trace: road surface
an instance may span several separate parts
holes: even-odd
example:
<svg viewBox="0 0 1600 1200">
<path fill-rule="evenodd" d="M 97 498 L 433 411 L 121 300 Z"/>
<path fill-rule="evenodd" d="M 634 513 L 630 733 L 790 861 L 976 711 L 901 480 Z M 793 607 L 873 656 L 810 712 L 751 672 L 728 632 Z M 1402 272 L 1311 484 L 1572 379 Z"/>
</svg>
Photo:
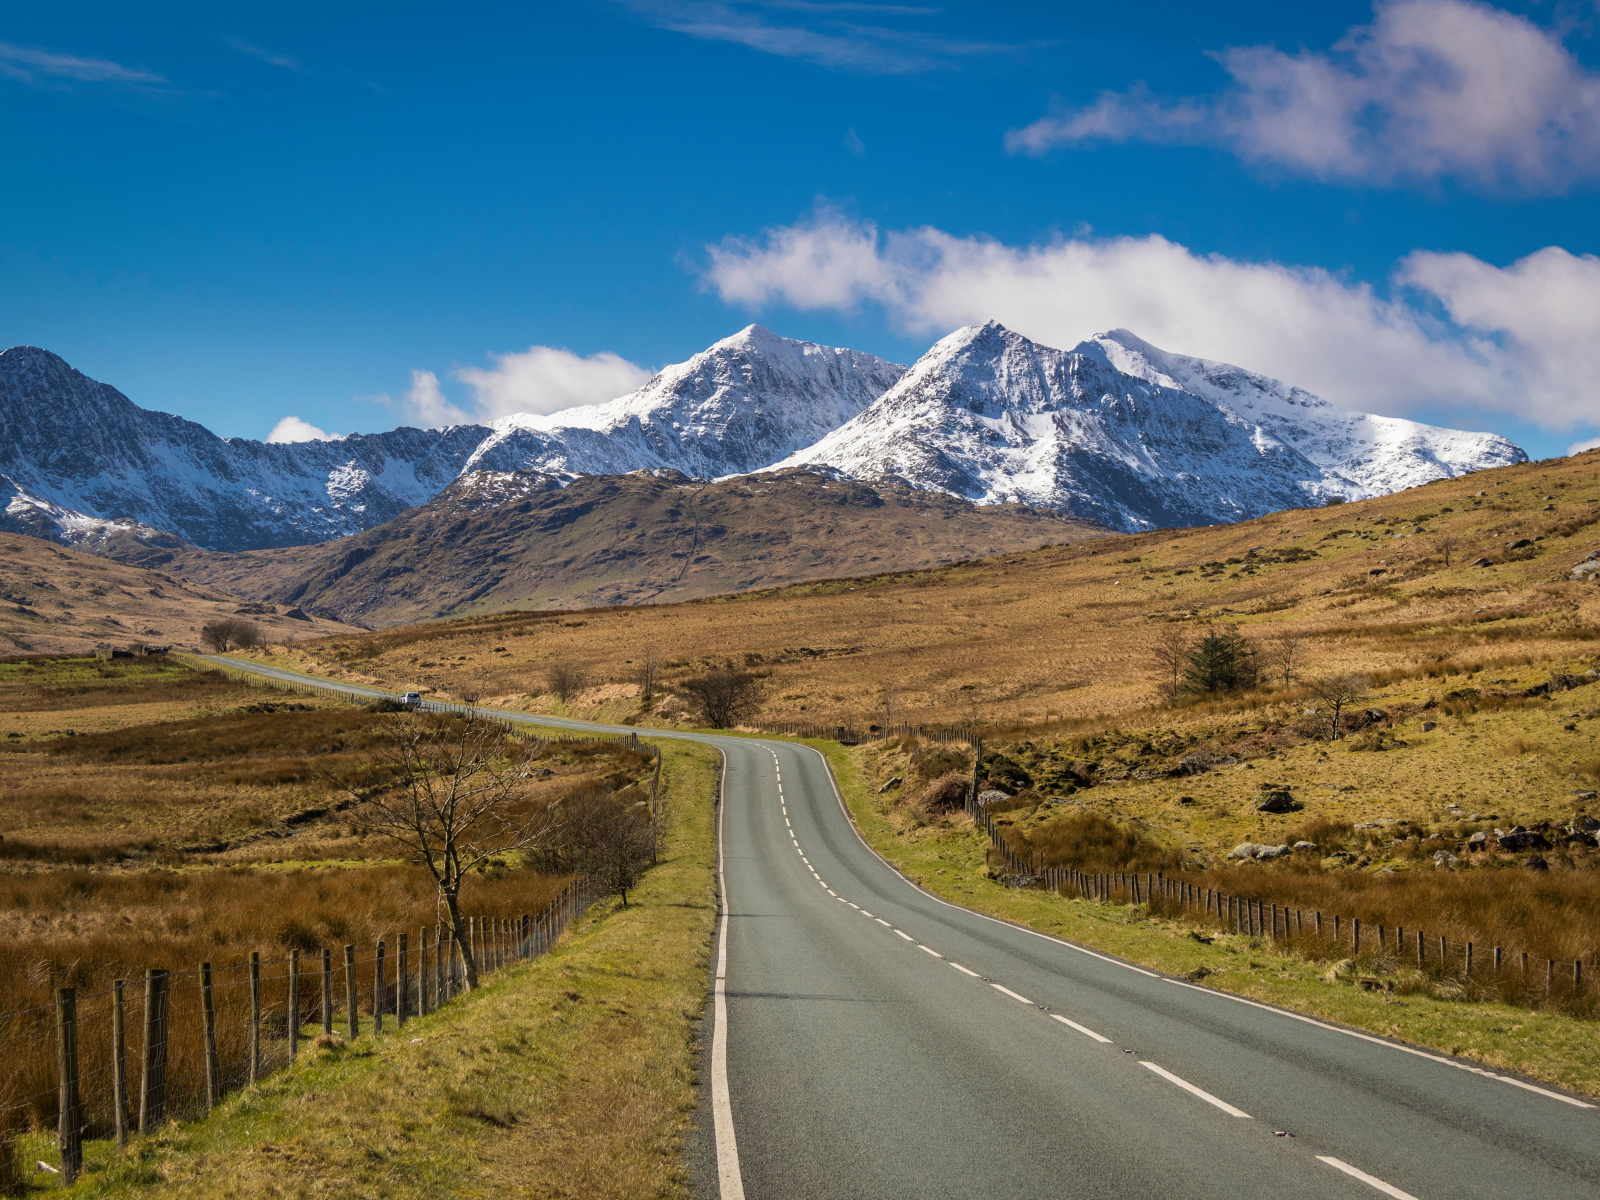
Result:
<svg viewBox="0 0 1600 1200">
<path fill-rule="evenodd" d="M 1600 1108 L 1571 1093 L 1195 986 L 947 904 L 909 883 L 867 848 L 848 819 L 822 756 L 792 742 L 648 731 L 651 736 L 687 736 L 721 749 L 726 767 L 720 831 L 725 916 L 719 929 L 707 1072 L 708 1123 L 696 1189 L 706 1200 L 937 1197 L 1312 1198 L 1413 1197 L 1419 1200 L 1600 1196 Z M 228 666 L 367 695 L 384 695 L 236 660 Z M 633 730 L 503 712 L 510 719 L 602 732 Z"/>
</svg>

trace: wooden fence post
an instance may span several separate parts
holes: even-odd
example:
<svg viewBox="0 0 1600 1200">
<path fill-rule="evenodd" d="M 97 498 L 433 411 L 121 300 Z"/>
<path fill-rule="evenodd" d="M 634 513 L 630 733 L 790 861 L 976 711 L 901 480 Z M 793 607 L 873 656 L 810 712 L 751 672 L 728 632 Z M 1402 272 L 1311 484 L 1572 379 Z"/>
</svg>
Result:
<svg viewBox="0 0 1600 1200">
<path fill-rule="evenodd" d="M 127 1082 L 126 1078 L 125 1035 L 124 979 L 113 980 L 113 1022 L 112 1031 L 114 1131 L 117 1145 L 121 1147 L 126 1146 L 128 1130 Z"/>
<path fill-rule="evenodd" d="M 169 974 L 165 969 L 148 968 L 145 980 L 139 1132 L 150 1133 L 165 1121 L 165 1116 Z"/>
<path fill-rule="evenodd" d="M 385 944 L 383 939 L 379 939 L 376 948 L 374 1000 L 374 1018 L 373 1031 L 375 1036 L 381 1035 L 385 998 Z"/>
<path fill-rule="evenodd" d="M 324 1036 L 331 1036 L 333 1027 L 333 997 L 331 948 L 321 948 L 321 985 L 322 997 L 321 1006 L 322 1028 Z"/>
<path fill-rule="evenodd" d="M 1419 930 L 1416 935 L 1417 957 L 1418 966 L 1419 970 L 1425 969 L 1425 936 L 1423 932 Z"/>
<path fill-rule="evenodd" d="M 1359 918 L 1355 918 L 1352 922 L 1352 955 L 1358 955 L 1360 951 L 1361 931 L 1361 924 Z"/>
<path fill-rule="evenodd" d="M 220 1085 L 217 1056 L 215 1020 L 210 962 L 201 962 L 200 970 L 203 1028 L 203 1044 L 206 1088 L 207 1111 L 211 1110 L 220 1099 Z"/>
<path fill-rule="evenodd" d="M 435 993 L 435 1008 L 442 1007 L 448 999 L 447 953 L 453 955 L 453 947 L 448 945 L 451 938 L 451 930 L 436 926 L 436 967 L 437 985 Z M 453 957 L 448 963 L 453 968 Z"/>
<path fill-rule="evenodd" d="M 258 951 L 252 951 L 249 960 L 249 976 L 251 1019 L 249 1054 L 248 1081 L 253 1087 L 258 1081 L 260 1066 L 260 956 Z"/>
<path fill-rule="evenodd" d="M 418 975 L 417 982 L 417 1016 L 427 1015 L 428 1007 L 428 928 L 424 925 L 419 927 Z"/>
<path fill-rule="evenodd" d="M 291 949 L 289 958 L 288 997 L 288 1021 L 287 1026 L 288 1054 L 291 1062 L 296 1059 L 300 1032 L 301 1016 L 299 988 L 299 949 Z"/>
<path fill-rule="evenodd" d="M 396 996 L 396 1025 L 402 1029 L 407 1015 L 409 985 L 408 936 L 404 931 L 397 935 Z"/>
<path fill-rule="evenodd" d="M 355 967 L 355 954 L 353 944 L 345 944 L 344 949 L 344 968 L 347 1010 L 347 1024 L 348 1038 L 353 1042 L 359 1035 L 358 990 Z"/>
<path fill-rule="evenodd" d="M 78 1048 L 75 996 L 75 988 L 61 988 L 56 991 L 58 1056 L 58 1142 L 64 1183 L 71 1184 L 79 1173 L 82 1163 L 82 1116 L 80 1110 Z"/>
</svg>

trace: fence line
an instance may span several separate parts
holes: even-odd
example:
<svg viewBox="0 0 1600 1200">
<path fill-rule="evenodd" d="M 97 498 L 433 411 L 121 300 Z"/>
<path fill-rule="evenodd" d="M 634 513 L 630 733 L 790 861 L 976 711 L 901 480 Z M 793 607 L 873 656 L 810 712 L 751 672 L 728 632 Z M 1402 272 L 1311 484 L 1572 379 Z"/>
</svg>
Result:
<svg viewBox="0 0 1600 1200">
<path fill-rule="evenodd" d="M 1373 951 L 1414 959 L 1419 970 L 1438 975 L 1458 975 L 1464 980 L 1511 980 L 1533 985 L 1547 997 L 1563 992 L 1576 996 L 1595 981 L 1596 965 L 1533 957 L 1529 954 L 1426 935 L 1423 931 L 1361 922 L 1359 918 L 1291 907 L 1226 893 L 1162 873 L 1086 872 L 1074 868 L 1045 866 L 1035 857 L 1021 855 L 1011 846 L 991 814 L 969 797 L 968 809 L 1005 865 L 1011 886 L 1036 887 L 1099 902 L 1169 908 L 1200 917 L 1228 931 L 1287 944 L 1312 940 L 1348 948 L 1351 958 Z"/>
<path fill-rule="evenodd" d="M 267 960 L 254 951 L 244 963 L 202 963 L 194 970 L 147 968 L 142 988 L 120 979 L 97 993 L 58 988 L 54 1004 L 0 1015 L 0 1137 L 21 1127 L 56 1128 L 61 1174 L 69 1184 L 81 1169 L 84 1141 L 109 1137 L 124 1145 L 130 1131 L 149 1132 L 167 1121 L 203 1115 L 227 1095 L 295 1062 L 308 1026 L 325 1036 L 339 1031 L 347 1039 L 381 1035 L 388 1019 L 398 1028 L 451 1002 L 466 988 L 466 955 L 448 925 L 421 926 L 415 945 L 405 932 L 368 950 L 345 945 L 339 961 L 327 947 L 314 959 L 292 949 L 286 958 Z M 467 917 L 465 930 L 478 978 L 545 953 L 596 898 L 587 880 L 574 880 L 538 914 Z M 52 1079 L 27 1068 L 39 1059 L 25 1048 L 54 1041 L 57 1051 Z"/>
<path fill-rule="evenodd" d="M 900 723 L 883 726 L 871 725 L 865 732 L 851 725 L 826 724 L 797 722 L 764 722 L 756 725 L 760 731 L 779 735 L 830 740 L 847 745 L 856 745 L 864 740 L 914 736 L 933 742 L 973 744 L 976 740 L 978 725 L 930 726 Z"/>
</svg>

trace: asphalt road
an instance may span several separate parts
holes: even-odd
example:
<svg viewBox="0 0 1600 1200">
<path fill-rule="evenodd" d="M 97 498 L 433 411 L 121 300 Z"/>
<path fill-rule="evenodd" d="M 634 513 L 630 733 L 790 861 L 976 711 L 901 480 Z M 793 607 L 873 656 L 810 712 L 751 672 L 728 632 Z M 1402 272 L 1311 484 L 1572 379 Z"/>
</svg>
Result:
<svg viewBox="0 0 1600 1200">
<path fill-rule="evenodd" d="M 1192 985 L 946 904 L 912 885 L 866 848 L 847 818 L 820 754 L 786 742 L 692 735 L 724 752 L 725 779 L 721 829 L 724 909 L 706 1077 L 712 1116 L 696 1190 L 708 1200 L 861 1197 L 1227 1197 L 1411 1197 L 1427 1199 L 1600 1196 L 1600 1109 L 1568 1093 Z M 538 718 L 538 723 L 627 733 L 625 729 Z M 292 674 L 229 659 L 229 665 L 292 679 Z"/>
</svg>

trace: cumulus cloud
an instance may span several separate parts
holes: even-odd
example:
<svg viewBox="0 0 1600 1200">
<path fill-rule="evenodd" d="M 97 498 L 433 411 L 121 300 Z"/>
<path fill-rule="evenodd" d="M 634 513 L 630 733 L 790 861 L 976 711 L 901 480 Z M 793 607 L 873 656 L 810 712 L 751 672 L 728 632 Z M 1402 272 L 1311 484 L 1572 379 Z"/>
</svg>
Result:
<svg viewBox="0 0 1600 1200">
<path fill-rule="evenodd" d="M 1123 326 L 1167 350 L 1227 361 L 1284 379 L 1355 409 L 1398 415 L 1446 406 L 1509 414 L 1549 429 L 1569 429 L 1595 423 L 1594 381 L 1600 374 L 1600 258 L 1548 248 L 1501 269 L 1466 255 L 1415 252 L 1398 265 L 1386 290 L 1318 268 L 1199 254 L 1159 236 L 1098 239 L 1081 235 L 1014 247 L 986 237 L 958 237 L 929 226 L 883 233 L 873 224 L 824 208 L 795 225 L 767 230 L 761 239 L 730 238 L 710 248 L 704 283 L 726 302 L 753 309 L 773 304 L 848 311 L 866 303 L 880 305 L 905 332 L 926 335 L 993 318 L 1045 344 L 1066 348 L 1097 332 Z"/>
<path fill-rule="evenodd" d="M 161 75 L 145 70 L 126 67 L 113 61 L 41 50 L 0 42 L 0 72 L 22 82 L 34 83 L 39 75 L 83 82 L 103 82 L 154 85 L 167 83 Z"/>
<path fill-rule="evenodd" d="M 1600 448 L 1600 437 L 1578 442 L 1568 447 L 1567 452 L 1569 456 L 1580 454 L 1590 450 Z"/>
<path fill-rule="evenodd" d="M 1006 137 L 1009 150 L 1033 154 L 1093 140 L 1140 140 L 1224 144 L 1248 162 L 1274 165 L 1314 177 L 1386 184 L 1454 178 L 1484 187 L 1550 194 L 1600 174 L 1600 76 L 1584 68 L 1551 30 L 1476 0 L 1391 0 L 1377 4 L 1372 25 L 1353 27 L 1328 53 L 1303 49 L 1292 55 L 1269 45 L 1228 48 L 1214 55 L 1233 80 L 1219 96 L 1162 101 L 1142 87 L 1103 95 L 1090 107 L 1061 109 Z"/>
<path fill-rule="evenodd" d="M 442 390 L 437 374 L 430 370 L 412 369 L 411 374 L 411 385 L 397 404 L 408 419 L 425 428 L 440 428 L 453 425 L 472 423 L 473 418 L 446 398 Z"/>
<path fill-rule="evenodd" d="M 271 444 L 285 444 L 312 441 L 324 441 L 333 440 L 342 435 L 328 433 L 291 414 L 278 421 L 265 440 Z"/>
<path fill-rule="evenodd" d="M 545 414 L 580 405 L 598 403 L 627 394 L 646 383 L 653 373 L 609 351 L 583 357 L 565 349 L 536 345 L 525 351 L 492 356 L 492 368 L 467 367 L 456 370 L 455 377 L 473 389 L 479 418 L 489 420 L 519 412 Z"/>
</svg>

